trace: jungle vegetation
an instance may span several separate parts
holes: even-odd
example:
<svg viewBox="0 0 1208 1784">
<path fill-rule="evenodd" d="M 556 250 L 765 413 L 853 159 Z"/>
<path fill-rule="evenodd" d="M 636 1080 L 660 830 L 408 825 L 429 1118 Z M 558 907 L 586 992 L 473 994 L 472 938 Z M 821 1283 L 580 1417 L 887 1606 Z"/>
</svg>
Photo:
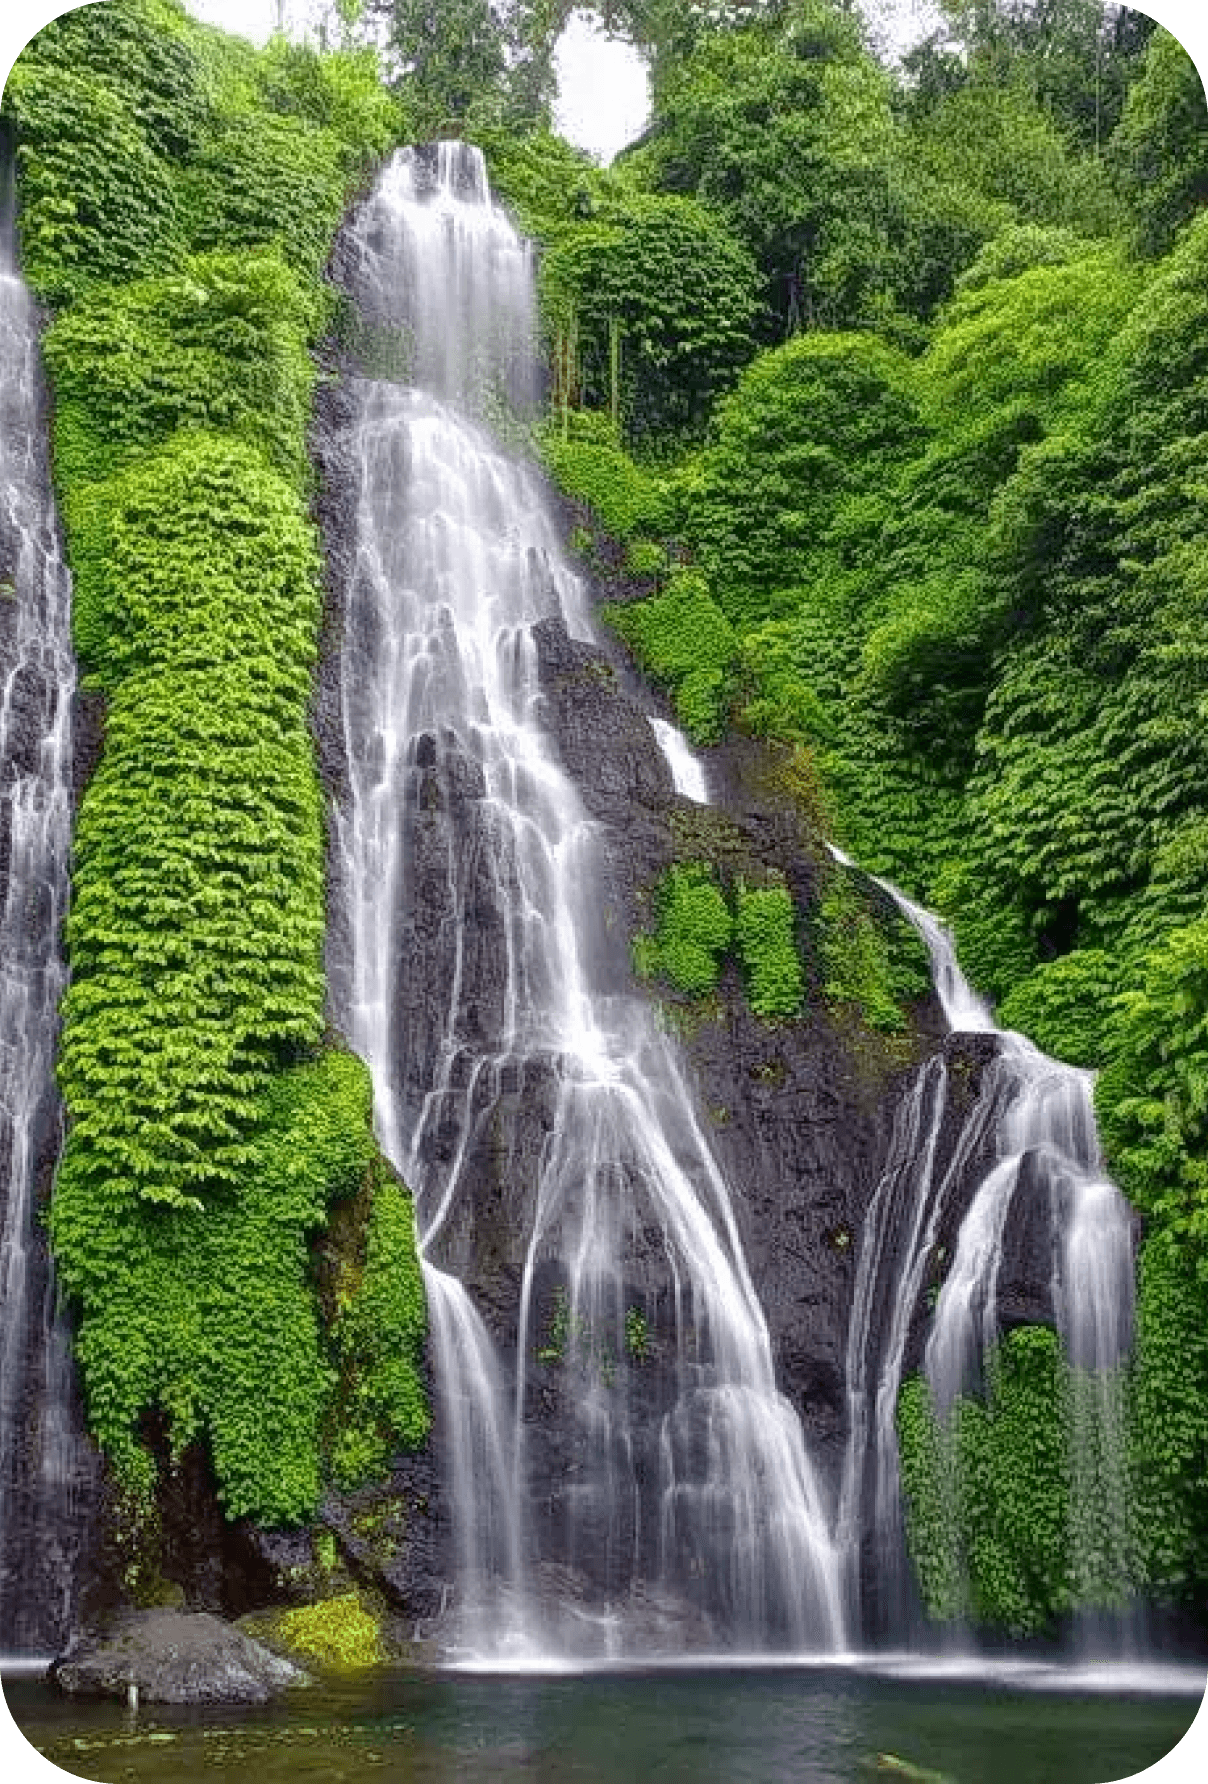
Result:
<svg viewBox="0 0 1208 1784">
<path fill-rule="evenodd" d="M 1137 1343 L 1128 1385 L 1136 1589 L 1202 1610 L 1208 1591 L 1208 112 L 1196 70 L 1174 39 L 1135 9 L 1088 0 L 944 0 L 944 27 L 891 68 L 845 0 L 603 0 L 597 14 L 649 58 L 654 109 L 645 135 L 606 170 L 551 133 L 552 59 L 567 0 L 354 0 L 332 8 L 326 52 L 274 41 L 261 53 L 187 20 L 176 0 L 105 0 L 48 26 L 17 64 L 3 103 L 18 146 L 25 270 L 50 312 L 56 470 L 79 595 L 76 638 L 89 683 L 107 703 L 106 754 L 81 810 L 62 1077 L 72 1129 L 52 1222 L 95 1430 L 135 1479 L 147 1476 L 139 1420 L 158 1407 L 180 1444 L 204 1433 L 230 1510 L 276 1520 L 306 1515 L 326 1475 L 352 1479 L 425 1427 L 420 1390 L 373 1351 L 378 1321 L 412 1345 L 422 1325 L 401 1197 L 374 1160 L 361 1074 L 321 1033 L 321 817 L 304 716 L 318 620 L 318 568 L 304 439 L 315 343 L 331 318 L 320 272 L 345 203 L 392 143 L 452 131 L 483 144 L 496 188 L 537 243 L 551 402 L 536 437 L 550 474 L 625 566 L 613 622 L 700 745 L 743 730 L 789 750 L 830 835 L 953 923 L 965 969 L 1009 1022 L 1064 1059 L 1099 1069 L 1097 1104 L 1111 1166 L 1142 1217 Z M 1063 1459 L 1061 1363 L 1047 1334 L 1019 1335 L 962 1426 L 986 1549 L 979 1614 L 1019 1631 L 1040 1628 L 1069 1607 L 1052 1512 Z M 707 990 L 732 945 L 767 1016 L 789 1018 L 803 993 L 778 889 L 721 891 L 689 862 L 663 885 L 640 962 Z M 373 1207 L 336 1316 L 324 1322 L 306 1278 L 306 1244 L 343 1196 Z M 858 983 L 891 1027 L 875 937 L 835 880 L 830 923 L 833 986 Z M 915 1531 L 926 1527 L 926 1410 L 913 1383 L 901 1414 Z M 949 1615 L 951 1582 L 925 1545 L 915 1552 L 929 1608 Z M 332 1406 L 371 1407 L 361 1438 L 324 1451 Z M 186 587 L 198 620 L 187 646 L 171 626 L 171 589 Z M 270 838 L 268 879 L 250 861 L 251 835 Z M 247 1290 L 246 1247 L 275 1260 Z"/>
</svg>

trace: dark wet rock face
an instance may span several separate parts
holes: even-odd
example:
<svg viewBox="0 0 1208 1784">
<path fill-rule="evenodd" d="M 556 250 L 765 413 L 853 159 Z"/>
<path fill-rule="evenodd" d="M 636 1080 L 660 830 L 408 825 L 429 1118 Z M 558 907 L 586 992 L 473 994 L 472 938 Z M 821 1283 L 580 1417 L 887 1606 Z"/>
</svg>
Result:
<svg viewBox="0 0 1208 1784">
<path fill-rule="evenodd" d="M 389 1480 L 346 1493 L 329 1493 L 321 1510 L 322 1525 L 336 1537 L 344 1563 L 356 1581 L 376 1588 L 389 1608 L 418 1640 L 438 1621 L 447 1608 L 450 1591 L 448 1512 L 435 1471 L 431 1446 L 422 1455 L 398 1457 Z"/>
<path fill-rule="evenodd" d="M 800 1021 L 770 1024 L 751 1013 L 736 967 L 725 969 L 718 998 L 700 1011 L 678 1011 L 689 1079 L 713 1147 L 734 1198 L 748 1263 L 768 1323 L 779 1384 L 803 1420 L 810 1452 L 836 1487 L 845 1432 L 844 1353 L 859 1231 L 884 1156 L 895 1103 L 908 1072 L 870 1035 L 840 1028 L 813 999 Z M 775 756 L 749 740 L 736 740 L 704 756 L 714 805 L 699 807 L 675 794 L 671 774 L 646 715 L 656 707 L 615 647 L 583 645 L 552 620 L 537 628 L 547 725 L 590 813 L 606 831 L 607 878 L 600 889 L 605 927 L 629 937 L 651 921 L 649 889 L 676 858 L 711 859 L 728 878 L 780 870 L 802 922 L 820 897 L 817 849 L 790 797 L 776 789 Z"/>
<path fill-rule="evenodd" d="M 59 1689 L 72 1696 L 102 1696 L 129 1700 L 133 1690 L 140 1702 L 176 1704 L 264 1704 L 287 1691 L 310 1683 L 305 1673 L 231 1625 L 210 1614 L 160 1609 L 125 1613 L 99 1640 L 81 1643 L 54 1666 L 53 1677 Z"/>
</svg>

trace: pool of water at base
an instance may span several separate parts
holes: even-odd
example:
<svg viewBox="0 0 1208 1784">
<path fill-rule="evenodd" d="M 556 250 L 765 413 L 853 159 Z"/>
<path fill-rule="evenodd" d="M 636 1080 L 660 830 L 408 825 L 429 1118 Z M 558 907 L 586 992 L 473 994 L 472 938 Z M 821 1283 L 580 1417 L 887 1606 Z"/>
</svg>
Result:
<svg viewBox="0 0 1208 1784">
<path fill-rule="evenodd" d="M 958 1668 L 918 1676 L 831 1667 L 606 1672 L 565 1676 L 384 1672 L 307 1689 L 268 1709 L 145 1710 L 135 1715 L 116 1703 L 72 1703 L 41 1682 L 7 1678 L 3 1688 L 14 1718 L 30 1743 L 68 1774 L 109 1784 L 247 1784 L 361 1784 L 361 1780 L 406 1780 L 408 1784 L 794 1784 L 874 1784 L 877 1778 L 948 1784 L 1101 1784 L 1131 1776 L 1169 1753 L 1195 1719 L 1204 1676 L 1188 1673 L 1077 1693 L 1051 1681 L 964 1677 Z"/>
</svg>

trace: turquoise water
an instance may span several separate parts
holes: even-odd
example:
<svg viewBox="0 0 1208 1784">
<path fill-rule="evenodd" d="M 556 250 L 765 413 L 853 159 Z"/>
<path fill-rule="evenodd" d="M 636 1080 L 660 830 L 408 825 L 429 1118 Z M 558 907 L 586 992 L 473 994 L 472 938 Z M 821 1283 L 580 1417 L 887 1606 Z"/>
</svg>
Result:
<svg viewBox="0 0 1208 1784">
<path fill-rule="evenodd" d="M 855 1669 L 783 1669 L 514 1677 L 390 1672 L 305 1692 L 267 1711 L 175 1712 L 158 1708 L 134 1719 L 118 1704 L 73 1705 L 36 1682 L 4 1681 L 9 1707 L 29 1739 L 54 1762 L 76 1776 L 125 1784 L 222 1784 L 335 1784 L 372 1778 L 433 1784 L 744 1784 L 838 1784 L 937 1773 L 952 1784 L 1099 1784 L 1131 1776 L 1170 1752 L 1196 1716 L 1204 1675 L 1159 1680 L 1124 1674 L 1105 1690 L 1073 1692 L 1037 1675 L 1025 1689 L 1008 1677 L 884 1676 Z M 1138 1689 L 1140 1682 L 1180 1690 L 1179 1696 Z"/>
</svg>

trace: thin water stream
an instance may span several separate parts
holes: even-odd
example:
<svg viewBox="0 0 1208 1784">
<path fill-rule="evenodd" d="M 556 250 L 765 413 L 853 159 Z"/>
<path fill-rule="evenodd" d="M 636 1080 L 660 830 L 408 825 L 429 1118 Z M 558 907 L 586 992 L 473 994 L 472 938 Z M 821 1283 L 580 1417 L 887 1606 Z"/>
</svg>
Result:
<svg viewBox="0 0 1208 1784">
<path fill-rule="evenodd" d="M 653 717 L 648 720 L 670 770 L 676 792 L 697 803 L 709 804 L 709 797 L 707 780 L 703 765 L 693 753 L 687 740 L 679 729 L 668 721 Z"/>
</svg>

